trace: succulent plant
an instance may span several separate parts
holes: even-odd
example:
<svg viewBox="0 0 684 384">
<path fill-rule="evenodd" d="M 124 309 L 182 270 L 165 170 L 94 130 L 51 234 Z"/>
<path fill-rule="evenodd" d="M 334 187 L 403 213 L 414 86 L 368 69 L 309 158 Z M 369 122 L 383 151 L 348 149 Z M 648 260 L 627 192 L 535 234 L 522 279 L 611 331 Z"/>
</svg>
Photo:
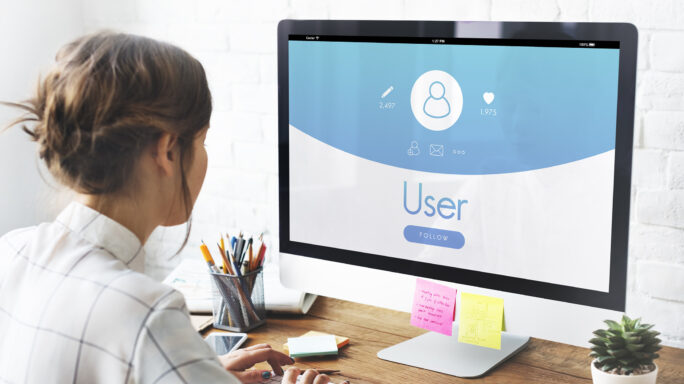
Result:
<svg viewBox="0 0 684 384">
<path fill-rule="evenodd" d="M 661 340 L 657 337 L 660 333 L 651 329 L 654 325 L 642 324 L 640 318 L 632 320 L 624 314 L 620 323 L 612 320 L 603 321 L 608 325 L 608 329 L 598 329 L 592 333 L 597 336 L 588 341 L 592 344 L 590 355 L 595 358 L 594 365 L 603 371 L 623 375 L 640 374 L 649 372 L 655 368 L 654 360 L 660 356 L 655 352 L 661 349 L 660 344 Z"/>
</svg>

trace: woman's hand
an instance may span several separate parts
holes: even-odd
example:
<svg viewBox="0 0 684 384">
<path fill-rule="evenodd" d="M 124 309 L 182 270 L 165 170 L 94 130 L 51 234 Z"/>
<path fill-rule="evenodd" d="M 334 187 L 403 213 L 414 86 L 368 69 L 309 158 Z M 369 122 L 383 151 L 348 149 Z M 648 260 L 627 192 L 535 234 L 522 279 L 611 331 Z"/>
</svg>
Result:
<svg viewBox="0 0 684 384">
<path fill-rule="evenodd" d="M 219 357 L 220 362 L 225 368 L 239 379 L 243 383 L 254 383 L 262 381 L 271 377 L 271 370 L 247 370 L 257 363 L 265 361 L 269 363 L 276 375 L 283 375 L 282 365 L 294 364 L 294 360 L 282 353 L 274 350 L 267 344 L 260 344 L 235 351 Z"/>
<path fill-rule="evenodd" d="M 290 367 L 285 373 L 281 384 L 328 384 L 332 382 L 328 376 L 324 374 L 320 374 L 315 370 L 310 369 L 301 374 L 301 370 L 295 367 Z M 303 375 L 301 379 L 298 383 L 297 379 L 300 374 Z M 349 384 L 349 381 L 345 381 L 340 384 Z"/>
</svg>

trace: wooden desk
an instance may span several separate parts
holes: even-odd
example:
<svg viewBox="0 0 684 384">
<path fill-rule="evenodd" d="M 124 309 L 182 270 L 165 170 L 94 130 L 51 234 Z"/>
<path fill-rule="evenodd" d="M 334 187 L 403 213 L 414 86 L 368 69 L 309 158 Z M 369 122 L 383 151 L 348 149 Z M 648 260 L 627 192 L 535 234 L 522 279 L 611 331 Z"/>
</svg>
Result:
<svg viewBox="0 0 684 384">
<path fill-rule="evenodd" d="M 332 379 L 337 383 L 347 378 L 352 384 L 369 383 L 525 383 L 554 383 L 591 383 L 589 349 L 533 338 L 525 349 L 481 379 L 463 379 L 430 371 L 385 361 L 376 357 L 376 353 L 380 350 L 426 332 L 409 324 L 409 314 L 323 297 L 319 297 L 307 316 L 272 316 L 268 318 L 267 324 L 249 333 L 248 345 L 267 343 L 277 350 L 281 350 L 288 337 L 298 336 L 311 329 L 350 337 L 352 343 L 340 350 L 339 357 L 297 359 L 296 365 L 301 368 L 340 369 L 342 375 L 333 375 Z M 657 362 L 659 366 L 658 384 L 684 383 L 684 349 L 664 347 Z M 257 368 L 269 369 L 265 363 Z"/>
</svg>

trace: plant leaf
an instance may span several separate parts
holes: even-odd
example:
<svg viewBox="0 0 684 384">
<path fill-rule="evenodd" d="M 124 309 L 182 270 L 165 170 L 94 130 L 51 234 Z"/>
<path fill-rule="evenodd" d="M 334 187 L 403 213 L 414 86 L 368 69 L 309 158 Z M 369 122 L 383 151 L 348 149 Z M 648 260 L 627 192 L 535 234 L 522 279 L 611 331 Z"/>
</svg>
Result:
<svg viewBox="0 0 684 384">
<path fill-rule="evenodd" d="M 654 327 L 654 325 L 652 324 L 642 324 L 642 327 L 639 329 L 648 330 Z"/>
<path fill-rule="evenodd" d="M 606 343 L 606 347 L 610 349 L 619 349 L 624 347 L 625 345 L 624 341 L 620 340 L 620 341 Z"/>
<path fill-rule="evenodd" d="M 605 337 L 609 336 L 607 330 L 602 329 L 598 329 L 593 332 L 593 334 L 599 337 Z"/>
<path fill-rule="evenodd" d="M 628 366 L 634 363 L 636 359 L 635 359 L 631 357 L 627 358 L 622 358 L 617 361 L 623 366 Z"/>
<path fill-rule="evenodd" d="M 607 349 L 604 347 L 595 346 L 591 348 L 591 351 L 595 352 L 600 355 L 604 355 L 608 354 Z"/>
<path fill-rule="evenodd" d="M 626 347 L 626 349 L 633 352 L 637 351 L 641 351 L 644 347 L 646 345 L 642 344 L 627 344 Z"/>
<path fill-rule="evenodd" d="M 621 358 L 630 354 L 631 353 L 627 350 L 623 349 L 614 350 L 610 349 L 606 352 L 610 355 L 616 358 Z"/>
<path fill-rule="evenodd" d="M 601 356 L 597 357 L 597 361 L 600 363 L 606 364 L 611 363 L 616 361 L 615 357 L 608 355 L 603 355 L 605 356 Z"/>
<path fill-rule="evenodd" d="M 650 345 L 648 346 L 647 346 L 641 351 L 649 353 L 655 352 L 663 348 L 659 345 Z"/>
<path fill-rule="evenodd" d="M 604 323 L 606 323 L 609 327 L 610 329 L 618 331 L 622 331 L 623 330 L 621 325 L 618 323 L 612 320 L 605 320 Z"/>
<path fill-rule="evenodd" d="M 634 336 L 632 337 L 625 337 L 624 339 L 627 343 L 628 344 L 636 344 L 642 342 L 642 337 L 638 336 Z"/>
</svg>

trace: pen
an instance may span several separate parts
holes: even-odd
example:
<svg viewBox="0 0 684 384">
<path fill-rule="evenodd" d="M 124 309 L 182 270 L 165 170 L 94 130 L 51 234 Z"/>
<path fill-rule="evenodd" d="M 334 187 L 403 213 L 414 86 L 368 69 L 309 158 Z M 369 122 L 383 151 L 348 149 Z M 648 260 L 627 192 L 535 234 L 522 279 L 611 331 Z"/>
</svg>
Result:
<svg viewBox="0 0 684 384">
<path fill-rule="evenodd" d="M 242 265 L 243 271 L 242 269 L 243 274 L 249 272 L 249 266 L 248 261 L 251 260 L 251 255 L 249 258 L 247 257 L 248 253 L 251 254 L 251 248 L 253 239 L 251 237 L 247 242 L 246 246 L 244 246 L 244 249 L 241 260 L 242 260 L 241 267 Z"/>
<path fill-rule="evenodd" d="M 245 241 L 246 245 L 243 246 L 242 253 L 242 258 L 241 258 L 244 262 L 246 255 L 247 257 L 247 248 L 249 248 L 249 245 L 252 244 L 252 239 L 250 236 L 249 240 Z"/>
<path fill-rule="evenodd" d="M 242 276 L 241 272 L 240 274 L 240 269 L 238 268 L 238 264 L 236 260 L 235 259 L 235 255 L 233 254 L 228 254 L 230 264 L 234 267 L 234 274 L 237 276 Z"/>
<path fill-rule="evenodd" d="M 236 266 L 239 270 L 241 263 L 242 265 L 242 258 L 245 241 L 241 236 L 237 241 L 237 243 L 235 252 L 235 256 L 236 262 L 239 264 Z"/>
<path fill-rule="evenodd" d="M 321 369 L 309 368 L 307 369 L 312 369 L 318 372 L 318 374 L 326 374 L 326 375 L 339 373 L 340 371 L 341 370 L 336 370 L 328 369 L 330 370 Z M 299 376 L 303 375 L 305 372 L 306 371 L 302 370 Z M 272 376 L 276 376 L 275 372 L 272 372 Z"/>
<path fill-rule="evenodd" d="M 319 369 L 314 369 L 320 374 L 331 374 L 338 373 L 341 371 L 339 370 L 335 370 L 329 369 L 331 370 Z M 304 373 L 303 371 L 302 374 Z"/>
</svg>

